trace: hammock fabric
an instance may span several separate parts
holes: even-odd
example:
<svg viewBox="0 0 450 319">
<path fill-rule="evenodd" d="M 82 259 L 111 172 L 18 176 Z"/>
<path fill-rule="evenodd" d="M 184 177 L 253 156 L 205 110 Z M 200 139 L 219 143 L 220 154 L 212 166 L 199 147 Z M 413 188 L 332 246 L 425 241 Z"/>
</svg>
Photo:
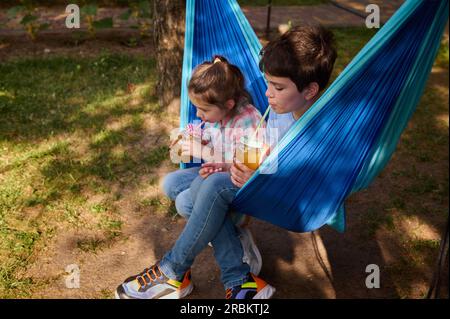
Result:
<svg viewBox="0 0 450 319">
<path fill-rule="evenodd" d="M 274 151 L 238 193 L 233 203 L 233 208 L 241 212 L 269 222 L 292 231 L 301 232 L 313 231 L 328 223 L 342 232 L 345 227 L 344 201 L 352 193 L 367 187 L 385 166 L 392 155 L 400 137 L 419 101 L 439 47 L 441 37 L 448 19 L 448 0 L 408 0 L 365 46 L 319 99 L 293 126 L 277 145 Z M 248 89 L 252 96 L 254 105 L 263 113 L 268 105 L 265 95 L 266 84 L 258 66 L 261 45 L 235 0 L 187 0 L 185 48 L 183 67 L 180 126 L 185 126 L 196 119 L 195 110 L 187 95 L 187 84 L 193 67 L 217 54 L 224 55 L 232 63 L 240 67 L 246 77 Z M 260 174 L 262 168 L 276 172 L 272 174 Z"/>
</svg>

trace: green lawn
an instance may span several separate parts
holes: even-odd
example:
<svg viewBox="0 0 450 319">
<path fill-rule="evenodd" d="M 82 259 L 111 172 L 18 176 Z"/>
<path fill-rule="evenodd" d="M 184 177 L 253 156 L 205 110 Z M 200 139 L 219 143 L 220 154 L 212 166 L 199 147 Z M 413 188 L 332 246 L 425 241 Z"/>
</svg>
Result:
<svg viewBox="0 0 450 319">
<path fill-rule="evenodd" d="M 102 239 L 81 240 L 76 244 L 79 249 L 86 252 L 94 252 L 111 244 L 120 236 L 124 218 L 116 204 L 122 195 L 120 186 L 135 184 L 140 176 L 146 176 L 151 183 L 156 184 L 152 170 L 159 167 L 168 156 L 166 143 L 156 142 L 149 149 L 139 147 L 147 137 L 145 119 L 165 120 L 166 112 L 157 106 L 152 90 L 156 78 L 153 59 L 111 54 L 104 54 L 93 58 L 21 58 L 0 64 L 0 297 L 28 297 L 33 295 L 33 289 L 47 283 L 37 281 L 24 274 L 25 269 L 52 238 L 66 228 L 81 228 L 102 233 Z M 394 157 L 395 170 L 389 175 L 389 202 L 375 204 L 361 223 L 362 240 L 373 240 L 378 229 L 385 227 L 400 239 L 402 256 L 412 256 L 416 264 L 407 263 L 402 259 L 390 269 L 403 295 L 410 296 L 408 281 L 420 275 L 422 263 L 432 268 L 438 245 L 435 241 L 409 236 L 397 225 L 412 216 L 426 216 L 443 222 L 448 210 L 448 74 L 446 84 L 436 80 L 430 83 Z M 334 78 L 370 38 L 375 31 L 348 28 L 335 30 L 339 51 Z M 436 65 L 448 73 L 448 44 L 442 46 Z M 162 203 L 157 199 L 143 199 L 141 205 L 155 207 Z M 99 201 L 91 200 L 99 194 L 105 199 Z M 158 134 L 166 138 L 168 133 L 162 130 Z M 136 89 L 129 88 L 131 82 Z"/>
<path fill-rule="evenodd" d="M 120 234 L 121 220 L 113 203 L 121 194 L 111 194 L 111 200 L 92 204 L 87 201 L 96 194 L 109 194 L 113 184 L 133 184 L 137 176 L 150 167 L 157 167 L 167 156 L 167 146 L 158 146 L 148 149 L 133 148 L 145 137 L 142 126 L 144 116 L 160 117 L 161 111 L 151 93 L 155 77 L 153 70 L 155 62 L 150 59 L 113 55 L 103 55 L 96 58 L 75 58 L 22 59 L 0 64 L 0 296 L 26 296 L 33 283 L 28 279 L 20 279 L 17 275 L 30 261 L 33 252 L 52 236 L 58 223 L 67 223 L 73 226 L 103 231 L 107 241 Z M 100 243 L 78 242 L 79 249 L 92 249 Z M 129 82 L 136 86 L 132 93 L 129 89 Z M 86 223 L 86 213 L 93 219 Z"/>
</svg>

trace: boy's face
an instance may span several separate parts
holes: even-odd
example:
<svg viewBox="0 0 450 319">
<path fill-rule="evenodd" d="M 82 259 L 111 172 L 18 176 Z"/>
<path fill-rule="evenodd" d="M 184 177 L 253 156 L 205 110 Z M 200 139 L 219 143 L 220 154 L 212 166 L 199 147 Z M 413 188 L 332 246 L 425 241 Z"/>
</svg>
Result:
<svg viewBox="0 0 450 319">
<path fill-rule="evenodd" d="M 305 110 L 311 105 L 311 96 L 304 91 L 299 92 L 294 82 L 289 77 L 278 77 L 265 73 L 265 77 L 268 83 L 266 94 L 270 106 L 276 113 L 281 114 L 293 112 L 294 114 Z"/>
</svg>

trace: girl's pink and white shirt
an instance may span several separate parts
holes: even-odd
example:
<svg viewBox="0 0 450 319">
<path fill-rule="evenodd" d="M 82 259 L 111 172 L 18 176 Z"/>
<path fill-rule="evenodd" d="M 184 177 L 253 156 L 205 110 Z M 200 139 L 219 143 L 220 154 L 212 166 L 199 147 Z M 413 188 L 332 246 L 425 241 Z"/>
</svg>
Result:
<svg viewBox="0 0 450 319">
<path fill-rule="evenodd" d="M 254 133 L 261 119 L 261 114 L 252 104 L 246 104 L 239 107 L 235 115 L 227 117 L 219 122 L 211 123 L 205 123 L 204 129 L 202 133 L 202 141 L 208 141 L 209 146 L 213 147 L 215 151 L 221 152 L 222 158 L 222 162 L 232 163 L 236 147 L 243 136 L 249 136 Z M 217 154 L 215 154 L 215 161 L 221 162 L 218 159 Z M 264 122 L 261 127 L 261 128 L 265 127 Z"/>
</svg>

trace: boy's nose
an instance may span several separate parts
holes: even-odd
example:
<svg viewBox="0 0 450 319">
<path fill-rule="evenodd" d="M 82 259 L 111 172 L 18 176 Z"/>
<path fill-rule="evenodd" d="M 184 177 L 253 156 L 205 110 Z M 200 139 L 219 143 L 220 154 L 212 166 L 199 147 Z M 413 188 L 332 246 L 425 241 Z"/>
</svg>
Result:
<svg viewBox="0 0 450 319">
<path fill-rule="evenodd" d="M 267 89 L 265 93 L 266 97 L 269 97 L 267 98 L 272 97 L 272 95 L 269 89 Z"/>
</svg>

